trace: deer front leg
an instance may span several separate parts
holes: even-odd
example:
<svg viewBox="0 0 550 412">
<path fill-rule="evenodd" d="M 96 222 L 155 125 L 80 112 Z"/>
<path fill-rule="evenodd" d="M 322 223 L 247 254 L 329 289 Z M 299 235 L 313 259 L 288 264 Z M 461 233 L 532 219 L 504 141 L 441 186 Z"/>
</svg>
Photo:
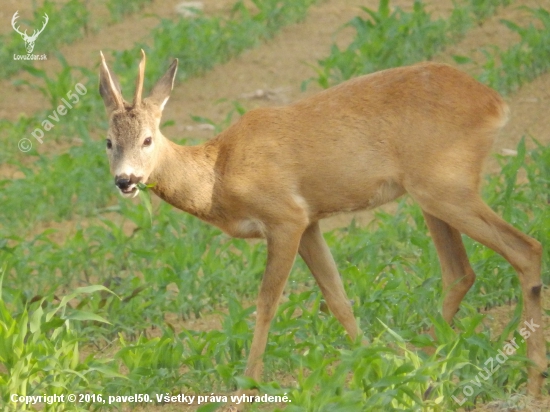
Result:
<svg viewBox="0 0 550 412">
<path fill-rule="evenodd" d="M 297 253 L 300 240 L 303 231 L 302 227 L 288 226 L 278 227 L 267 236 L 267 246 L 268 252 L 266 269 L 263 277 L 257 302 L 257 312 L 256 323 L 245 375 L 256 380 L 260 380 L 263 366 L 262 357 L 265 350 L 270 325 L 273 318 Z"/>
</svg>

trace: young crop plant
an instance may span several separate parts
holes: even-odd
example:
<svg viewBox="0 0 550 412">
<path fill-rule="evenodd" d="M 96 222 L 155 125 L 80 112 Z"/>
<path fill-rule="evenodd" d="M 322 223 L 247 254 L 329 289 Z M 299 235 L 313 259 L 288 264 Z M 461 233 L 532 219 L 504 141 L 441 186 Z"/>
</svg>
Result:
<svg viewBox="0 0 550 412">
<path fill-rule="evenodd" d="M 39 297 L 33 302 L 26 304 L 19 313 L 13 313 L 10 306 L 5 302 L 6 292 L 2 290 L 2 282 L 8 266 L 4 265 L 0 274 L 0 403 L 3 411 L 13 411 L 36 410 L 35 405 L 27 404 L 20 398 L 28 395 L 36 397 L 40 404 L 46 404 L 48 411 L 82 410 L 78 402 L 56 402 L 48 404 L 52 397 L 59 399 L 73 393 L 80 394 L 90 390 L 98 392 L 103 389 L 97 384 L 98 378 L 117 379 L 123 378 L 111 366 L 96 360 L 91 355 L 82 361 L 80 351 L 83 338 L 71 327 L 76 323 L 88 321 L 99 322 L 109 322 L 97 314 L 74 308 L 68 303 L 87 294 L 108 290 L 101 286 L 90 286 L 78 289 L 55 303 L 55 296 Z"/>
<path fill-rule="evenodd" d="M 144 8 L 147 4 L 151 4 L 152 0 L 136 0 L 132 1 L 118 0 L 107 0 L 106 5 L 109 11 L 113 22 L 119 22 L 126 16 L 137 12 Z"/>
<path fill-rule="evenodd" d="M 97 209 L 106 206 L 112 194 L 111 183 L 97 184 L 97 177 L 105 174 L 105 161 L 100 155 L 96 156 L 90 153 L 97 153 L 98 142 L 88 141 L 81 146 L 72 147 L 68 152 L 51 157 L 45 156 L 39 156 L 31 167 L 21 165 L 20 170 L 24 173 L 26 178 L 7 181 L 4 186 L 0 186 L 0 201 L 4 207 L 0 218 L 0 223 L 3 229 L 17 230 L 18 227 L 31 225 L 40 221 L 66 219 L 76 215 L 94 215 Z M 9 195 L 13 189 L 17 192 L 18 196 Z M 70 183 L 60 186 L 61 181 Z M 36 205 L 32 208 L 26 206 L 30 204 Z M 87 164 L 88 170 L 82 167 Z"/>
<path fill-rule="evenodd" d="M 509 29 L 517 33 L 521 38 L 520 42 L 505 50 L 494 47 L 483 50 L 486 60 L 481 66 L 481 72 L 478 79 L 504 94 L 508 94 L 516 90 L 524 84 L 536 78 L 550 69 L 550 61 L 548 57 L 550 53 L 550 11 L 543 8 L 527 8 L 532 15 L 534 20 L 538 20 L 539 24 L 533 22 L 526 26 L 522 27 L 511 21 L 507 20 L 502 21 Z"/>
<path fill-rule="evenodd" d="M 392 12 L 389 0 L 381 0 L 377 11 L 364 7 L 360 8 L 369 15 L 366 19 L 358 16 L 353 19 L 346 25 L 355 29 L 356 36 L 352 43 L 345 49 L 341 51 L 337 45 L 332 46 L 330 56 L 320 61 L 317 70 L 317 82 L 324 88 L 362 74 L 369 73 L 388 68 L 407 65 L 420 60 L 428 59 L 448 44 L 447 25 L 443 19 L 432 21 L 430 15 L 421 1 L 414 1 L 413 12 L 406 12 L 397 7 Z"/>
<path fill-rule="evenodd" d="M 357 16 L 345 25 L 357 31 L 354 40 L 344 50 L 333 44 L 329 56 L 319 61 L 315 69 L 317 76 L 304 82 L 302 86 L 306 87 L 309 81 L 315 80 L 323 89 L 359 75 L 375 72 L 384 69 L 412 64 L 424 60 L 429 60 L 447 46 L 456 42 L 476 23 L 480 24 L 486 18 L 495 12 L 498 6 L 510 4 L 508 0 L 497 0 L 489 1 L 467 0 L 454 3 L 454 7 L 448 19 L 433 19 L 422 0 L 414 0 L 413 9 L 409 12 L 397 7 L 392 11 L 389 0 L 380 0 L 377 11 L 362 6 L 363 11 L 368 14 L 366 18 Z"/>
<path fill-rule="evenodd" d="M 471 12 L 475 18 L 476 22 L 480 24 L 486 19 L 494 14 L 499 6 L 507 6 L 512 4 L 512 0 L 466 0 L 466 6 L 469 6 Z"/>
<path fill-rule="evenodd" d="M 51 108 L 55 110 L 64 100 L 68 98 L 68 94 L 74 87 L 76 83 L 83 82 L 90 86 L 94 84 L 95 79 L 92 73 L 88 70 L 84 68 L 76 66 L 70 66 L 64 56 L 59 52 L 54 53 L 55 58 L 61 65 L 61 70 L 56 74 L 51 76 L 43 69 L 39 69 L 32 67 L 28 67 L 24 70 L 34 77 L 41 80 L 44 85 L 39 85 L 33 82 L 19 79 L 13 81 L 13 85 L 26 85 L 36 90 L 48 99 Z M 82 101 L 72 101 L 73 104 L 79 103 L 80 108 L 85 101 L 89 106 L 94 101 L 91 97 Z M 88 89 L 86 87 L 86 94 Z"/>
<path fill-rule="evenodd" d="M 186 78 L 200 74 L 256 45 L 261 41 L 271 38 L 284 26 L 298 22 L 304 19 L 310 6 L 318 0 L 253 0 L 256 11 L 252 12 L 245 6 L 243 1 L 238 1 L 233 7 L 232 18 L 200 15 L 192 19 L 182 18 L 176 21 L 164 19 L 151 33 L 151 44 L 137 44 L 131 49 L 114 53 L 115 61 L 115 71 L 123 73 L 133 73 L 134 57 L 142 48 L 147 52 L 149 64 L 146 78 L 151 81 L 162 74 L 168 56 L 180 59 L 179 76 Z M 125 78 L 121 79 L 124 87 Z"/>
</svg>

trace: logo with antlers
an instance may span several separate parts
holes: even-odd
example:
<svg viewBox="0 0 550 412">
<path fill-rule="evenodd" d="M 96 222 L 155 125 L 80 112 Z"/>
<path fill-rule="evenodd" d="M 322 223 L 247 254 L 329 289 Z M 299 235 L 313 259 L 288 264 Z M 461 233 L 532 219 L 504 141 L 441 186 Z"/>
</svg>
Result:
<svg viewBox="0 0 550 412">
<path fill-rule="evenodd" d="M 44 20 L 42 28 L 39 30 L 34 30 L 31 36 L 27 35 L 27 29 L 24 33 L 19 30 L 19 26 L 16 27 L 16 21 L 19 16 L 17 10 L 12 19 L 12 26 L 15 31 L 20 34 L 23 39 L 25 43 L 25 47 L 28 54 L 32 53 L 34 48 L 35 42 L 37 38 L 44 29 L 49 21 L 49 17 L 45 12 L 44 16 Z"/>
</svg>

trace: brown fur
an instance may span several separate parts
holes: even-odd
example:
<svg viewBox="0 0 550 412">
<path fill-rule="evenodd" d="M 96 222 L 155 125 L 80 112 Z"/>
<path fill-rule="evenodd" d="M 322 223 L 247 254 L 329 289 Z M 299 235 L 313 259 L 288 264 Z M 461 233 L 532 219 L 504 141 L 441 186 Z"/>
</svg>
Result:
<svg viewBox="0 0 550 412">
<path fill-rule="evenodd" d="M 261 376 L 261 359 L 266 343 L 270 323 L 297 253 L 302 256 L 320 286 L 329 307 L 354 340 L 358 334 L 358 329 L 334 261 L 319 229 L 318 220 L 336 213 L 373 208 L 408 193 L 421 205 L 440 258 L 445 292 L 443 316 L 450 323 L 464 296 L 474 282 L 475 275 L 468 261 L 460 233 L 466 234 L 504 256 L 518 272 L 524 294 L 525 317 L 542 326 L 540 296 L 531 291 L 540 286 L 541 244 L 501 220 L 481 199 L 478 193 L 483 162 L 490 152 L 496 133 L 507 121 L 508 107 L 498 94 L 460 71 L 443 64 L 427 63 L 387 70 L 354 79 L 285 107 L 256 109 L 247 113 L 235 124 L 207 143 L 193 147 L 178 146 L 162 136 L 158 128 L 163 103 L 168 98 L 175 74 L 175 64 L 153 89 L 152 97 L 139 101 L 132 108 L 126 106 L 103 60 L 100 87 L 111 121 L 108 135 L 114 144 L 110 154 L 111 170 L 116 171 L 123 162 L 130 162 L 143 182 L 155 183 L 154 192 L 170 204 L 220 228 L 233 237 L 262 237 L 267 240 L 268 260 L 258 299 L 257 321 L 246 374 L 258 380 Z M 545 343 L 541 327 L 527 340 L 528 355 L 535 365 L 529 369 L 529 393 L 539 394 L 546 365 Z M 140 145 L 145 133 L 153 136 L 154 148 L 146 152 Z"/>
</svg>

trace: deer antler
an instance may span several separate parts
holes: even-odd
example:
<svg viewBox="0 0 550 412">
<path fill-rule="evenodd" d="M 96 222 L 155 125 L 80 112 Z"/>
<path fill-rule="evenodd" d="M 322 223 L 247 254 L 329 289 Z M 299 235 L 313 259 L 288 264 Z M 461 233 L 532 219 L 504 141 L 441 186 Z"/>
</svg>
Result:
<svg viewBox="0 0 550 412">
<path fill-rule="evenodd" d="M 19 26 L 15 26 L 17 18 L 19 17 L 18 15 L 18 11 L 15 11 L 17 12 L 13 15 L 11 23 L 12 23 L 12 26 L 15 31 L 22 36 L 27 37 L 26 30 L 23 34 L 19 29 Z"/>
<path fill-rule="evenodd" d="M 143 49 L 141 49 L 141 60 L 139 64 L 138 76 L 136 82 L 136 86 L 133 103 L 133 107 L 134 106 L 141 104 L 143 87 L 144 78 L 144 74 L 146 59 L 145 53 Z"/>
</svg>

